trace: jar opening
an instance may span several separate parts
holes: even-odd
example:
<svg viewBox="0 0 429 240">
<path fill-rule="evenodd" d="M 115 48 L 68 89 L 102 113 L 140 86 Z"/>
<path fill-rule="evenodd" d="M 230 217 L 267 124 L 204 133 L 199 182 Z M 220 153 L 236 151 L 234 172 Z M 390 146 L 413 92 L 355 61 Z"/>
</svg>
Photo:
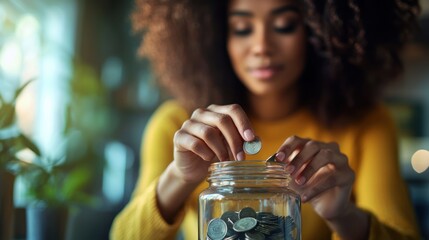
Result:
<svg viewBox="0 0 429 240">
<path fill-rule="evenodd" d="M 286 173 L 285 168 L 286 164 L 282 163 L 274 162 L 267 162 L 264 160 L 248 160 L 244 161 L 230 161 L 218 162 L 211 164 L 209 169 L 210 175 L 207 181 L 211 182 L 239 180 L 262 180 L 266 179 L 281 180 L 286 180 L 287 183 L 290 178 L 290 174 Z"/>
</svg>

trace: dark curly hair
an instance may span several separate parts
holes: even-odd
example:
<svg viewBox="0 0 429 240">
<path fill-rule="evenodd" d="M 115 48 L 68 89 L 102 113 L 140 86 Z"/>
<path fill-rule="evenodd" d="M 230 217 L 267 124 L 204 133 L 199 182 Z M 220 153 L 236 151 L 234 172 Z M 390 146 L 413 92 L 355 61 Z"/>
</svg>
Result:
<svg viewBox="0 0 429 240">
<path fill-rule="evenodd" d="M 377 102 L 382 86 L 395 79 L 402 73 L 403 69 L 400 53 L 401 48 L 417 28 L 417 19 L 420 8 L 417 0 L 299 0 L 303 7 L 303 14 L 308 34 L 308 54 L 306 68 L 300 82 L 300 104 L 309 108 L 317 118 L 328 126 L 343 121 L 349 122 L 353 119 L 357 119 Z M 143 39 L 139 52 L 150 59 L 153 68 L 163 86 L 190 111 L 198 107 L 204 107 L 212 103 L 219 104 L 240 103 L 246 110 L 247 104 L 245 97 L 246 90 L 233 71 L 226 47 L 227 27 L 227 11 L 228 1 L 216 0 L 136 0 L 136 8 L 132 15 L 134 31 L 143 32 Z"/>
</svg>

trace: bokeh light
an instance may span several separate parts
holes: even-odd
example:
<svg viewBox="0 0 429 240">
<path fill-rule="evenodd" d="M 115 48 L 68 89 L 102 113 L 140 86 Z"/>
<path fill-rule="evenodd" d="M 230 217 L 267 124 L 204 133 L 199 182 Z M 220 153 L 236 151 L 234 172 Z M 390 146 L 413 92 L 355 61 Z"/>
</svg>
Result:
<svg viewBox="0 0 429 240">
<path fill-rule="evenodd" d="M 4 74 L 11 77 L 15 77 L 19 75 L 21 68 L 22 59 L 22 55 L 20 47 L 16 41 L 8 40 L 1 49 L 0 52 L 0 69 L 2 70 Z"/>
<path fill-rule="evenodd" d="M 411 162 L 413 169 L 418 173 L 422 173 L 428 169 L 429 167 L 429 151 L 421 149 L 415 152 L 412 157 Z"/>
</svg>

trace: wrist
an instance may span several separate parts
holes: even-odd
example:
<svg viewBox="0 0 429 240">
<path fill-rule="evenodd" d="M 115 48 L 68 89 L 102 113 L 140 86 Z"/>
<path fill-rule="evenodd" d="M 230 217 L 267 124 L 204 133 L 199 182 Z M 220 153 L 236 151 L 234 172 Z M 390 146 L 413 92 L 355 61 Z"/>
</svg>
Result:
<svg viewBox="0 0 429 240">
<path fill-rule="evenodd" d="M 173 163 L 171 163 L 160 177 L 158 183 L 156 191 L 157 199 L 157 203 L 161 214 L 164 219 L 169 223 L 173 222 L 177 214 L 184 205 L 186 201 L 191 194 L 197 186 L 197 185 L 190 184 L 185 181 L 178 175 Z"/>
<path fill-rule="evenodd" d="M 358 209 L 354 203 L 350 202 L 336 215 L 324 219 L 328 222 L 332 222 L 332 223 L 345 221 L 348 219 L 353 217 Z"/>
<path fill-rule="evenodd" d="M 188 188 L 196 188 L 201 182 L 200 180 L 193 178 L 195 177 L 191 174 L 185 174 L 181 171 L 179 166 L 177 166 L 176 161 L 173 160 L 173 162 L 171 162 L 167 168 L 167 171 L 170 176 L 171 181 L 176 181 L 176 184 Z"/>
<path fill-rule="evenodd" d="M 367 239 L 369 235 L 370 216 L 364 211 L 358 208 L 354 203 L 350 203 L 342 212 L 342 214 L 326 220 L 327 223 L 333 232 L 335 232 L 343 239 Z"/>
</svg>

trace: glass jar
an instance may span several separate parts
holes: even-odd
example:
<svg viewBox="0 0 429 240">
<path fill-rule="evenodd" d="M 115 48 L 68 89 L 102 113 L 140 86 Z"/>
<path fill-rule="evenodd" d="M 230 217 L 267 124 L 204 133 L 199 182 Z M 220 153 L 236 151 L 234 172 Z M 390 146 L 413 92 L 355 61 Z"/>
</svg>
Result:
<svg viewBox="0 0 429 240">
<path fill-rule="evenodd" d="M 285 165 L 281 163 L 258 160 L 237 161 L 217 162 L 212 164 L 209 169 L 210 174 L 208 178 L 209 187 L 202 192 L 199 197 L 199 223 L 198 232 L 200 240 L 241 239 L 278 239 L 291 240 L 301 239 L 301 201 L 299 195 L 288 188 L 290 177 L 285 171 Z"/>
</svg>

